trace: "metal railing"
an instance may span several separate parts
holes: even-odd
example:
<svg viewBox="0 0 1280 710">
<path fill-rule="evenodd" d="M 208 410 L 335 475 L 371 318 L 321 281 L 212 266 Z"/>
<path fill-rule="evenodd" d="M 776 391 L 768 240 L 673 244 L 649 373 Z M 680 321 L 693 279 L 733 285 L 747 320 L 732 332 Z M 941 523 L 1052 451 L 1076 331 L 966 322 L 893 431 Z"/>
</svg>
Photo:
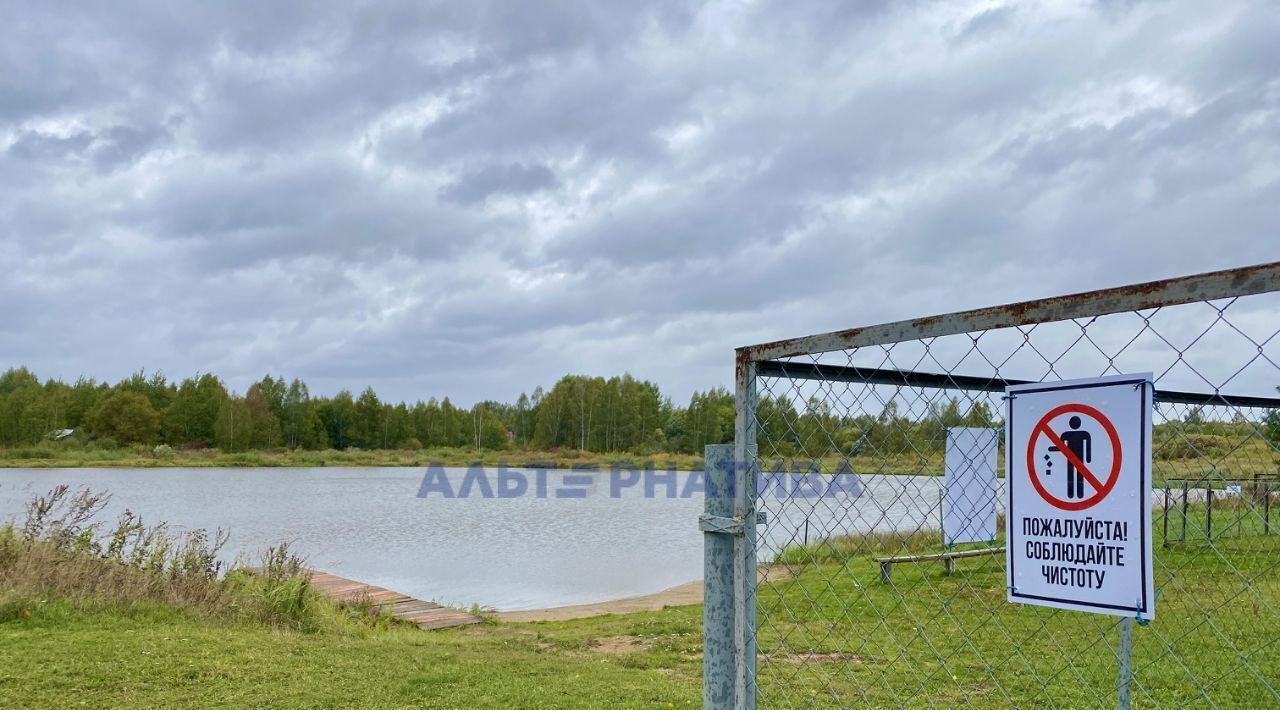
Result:
<svg viewBox="0 0 1280 710">
<path fill-rule="evenodd" d="M 737 352 L 735 445 L 707 448 L 705 699 L 708 707 L 985 706 L 1160 706 L 1255 707 L 1280 705 L 1280 541 L 1269 509 L 1280 503 L 1276 474 L 1280 450 L 1280 262 L 1050 299 L 865 327 L 741 348 Z M 1006 385 L 1152 371 L 1156 388 L 1152 447 L 1154 570 L 1160 614 L 1152 623 L 1006 602 L 1002 524 L 995 539 L 949 546 L 941 538 L 942 474 L 948 429 L 1003 427 Z M 838 472 L 857 480 L 829 494 L 807 477 L 833 478 Z M 1003 454 L 994 493 L 1003 514 Z M 819 473 L 789 474 L 799 463 Z"/>
</svg>

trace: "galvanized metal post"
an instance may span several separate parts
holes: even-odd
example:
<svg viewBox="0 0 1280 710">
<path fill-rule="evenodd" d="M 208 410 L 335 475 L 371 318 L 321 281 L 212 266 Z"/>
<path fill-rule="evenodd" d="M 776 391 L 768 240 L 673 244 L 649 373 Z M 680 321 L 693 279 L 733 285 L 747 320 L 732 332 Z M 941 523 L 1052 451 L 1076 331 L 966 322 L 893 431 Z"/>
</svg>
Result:
<svg viewBox="0 0 1280 710">
<path fill-rule="evenodd" d="M 1266 488 L 1266 492 L 1262 497 L 1262 535 L 1271 535 L 1271 482 L 1267 480 Z"/>
<path fill-rule="evenodd" d="M 1212 513 L 1213 489 L 1211 483 L 1206 483 L 1206 534 L 1208 542 L 1212 542 Z"/>
<path fill-rule="evenodd" d="M 735 542 L 737 538 L 732 529 L 724 530 L 716 524 L 728 522 L 733 516 L 734 502 L 733 489 L 736 470 L 733 445 L 709 445 L 704 448 L 704 472 L 705 490 L 704 513 L 699 525 L 704 532 L 704 617 L 703 688 L 704 708 L 715 710 L 731 710 L 735 705 L 736 658 L 734 636 L 735 606 Z"/>
<path fill-rule="evenodd" d="M 1162 547 L 1169 547 L 1169 510 L 1170 488 L 1167 480 L 1164 487 L 1163 508 L 1163 530 Z"/>
<path fill-rule="evenodd" d="M 1188 518 L 1188 482 L 1183 480 L 1182 501 L 1181 511 L 1182 515 L 1182 524 L 1180 542 L 1185 543 L 1186 537 Z"/>
<path fill-rule="evenodd" d="M 756 487 L 757 473 L 756 420 L 757 395 L 756 388 L 756 365 L 740 353 L 737 362 L 735 381 L 735 469 L 738 473 L 734 508 L 735 516 L 743 521 L 745 534 L 735 539 L 736 579 L 734 639 L 739 655 L 735 685 L 736 706 L 737 710 L 754 710 L 756 705 L 757 642 L 756 635 L 756 587 L 757 583 L 756 536 Z"/>
<path fill-rule="evenodd" d="M 1117 710 L 1128 710 L 1131 706 L 1131 686 L 1133 678 L 1132 661 L 1132 638 L 1134 618 L 1130 617 L 1123 617 L 1119 625 L 1119 639 L 1118 658 L 1119 664 L 1117 683 Z"/>
</svg>

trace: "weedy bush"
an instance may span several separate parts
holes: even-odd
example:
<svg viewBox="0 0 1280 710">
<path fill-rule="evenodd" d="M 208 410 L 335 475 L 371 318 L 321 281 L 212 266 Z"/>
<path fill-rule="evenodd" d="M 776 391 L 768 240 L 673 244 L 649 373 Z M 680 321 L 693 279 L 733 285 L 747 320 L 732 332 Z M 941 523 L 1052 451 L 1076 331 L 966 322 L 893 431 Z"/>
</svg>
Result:
<svg viewBox="0 0 1280 710">
<path fill-rule="evenodd" d="M 310 574 L 301 558 L 291 552 L 287 543 L 281 543 L 262 552 L 257 566 L 239 565 L 227 574 L 223 584 L 238 596 L 241 612 L 256 621 L 274 626 L 292 628 L 303 631 L 314 631 L 333 619 L 336 612 L 332 604 L 322 598 L 310 585 Z"/>
<path fill-rule="evenodd" d="M 305 631 L 317 630 L 337 613 L 310 587 L 309 573 L 301 559 L 285 543 L 266 550 L 260 567 L 237 566 L 229 571 L 218 556 L 230 538 L 226 530 L 173 533 L 165 523 L 150 525 L 127 509 L 111 525 L 99 520 L 111 496 L 86 489 L 74 492 L 64 485 L 28 501 L 21 524 L 0 529 L 0 622 L 29 615 L 34 602 L 54 595 L 83 606 L 158 603 L 208 616 L 231 620 L 249 620 Z"/>
</svg>

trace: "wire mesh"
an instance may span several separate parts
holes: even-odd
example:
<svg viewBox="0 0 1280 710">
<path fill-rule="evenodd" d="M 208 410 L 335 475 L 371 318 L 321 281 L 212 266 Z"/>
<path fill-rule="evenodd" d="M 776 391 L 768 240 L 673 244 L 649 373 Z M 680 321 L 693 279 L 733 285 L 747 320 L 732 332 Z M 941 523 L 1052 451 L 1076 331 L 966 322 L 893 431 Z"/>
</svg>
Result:
<svg viewBox="0 0 1280 710">
<path fill-rule="evenodd" d="M 943 470 L 948 430 L 1003 427 L 1003 385 L 1153 371 L 1157 393 L 1153 423 L 1153 541 L 1158 613 L 1153 623 L 1133 629 L 1133 703 L 1138 706 L 1259 707 L 1280 705 L 1280 409 L 1268 405 L 1280 381 L 1280 297 L 1265 293 L 785 357 L 756 378 L 745 418 L 762 478 L 773 480 L 794 472 L 855 473 L 859 486 L 827 495 L 812 495 L 797 486 L 761 490 L 754 501 L 768 523 L 759 529 L 756 637 L 759 651 L 756 690 L 760 707 L 944 706 L 1116 706 L 1120 618 L 1007 603 L 1002 521 L 991 539 L 947 546 L 942 535 Z M 1001 438 L 996 489 L 989 492 L 1004 515 L 1004 458 Z M 1203 402 L 1161 401 L 1164 391 L 1203 395 Z M 929 556 L 962 550 L 973 553 L 948 560 Z M 1227 394 L 1253 396 L 1243 404 Z"/>
</svg>

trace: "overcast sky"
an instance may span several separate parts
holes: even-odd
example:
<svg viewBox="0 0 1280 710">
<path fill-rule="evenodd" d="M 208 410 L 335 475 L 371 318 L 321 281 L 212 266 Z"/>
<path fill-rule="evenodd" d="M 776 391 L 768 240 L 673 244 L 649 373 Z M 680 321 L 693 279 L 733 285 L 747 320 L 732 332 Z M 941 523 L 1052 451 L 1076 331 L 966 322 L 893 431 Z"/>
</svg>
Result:
<svg viewBox="0 0 1280 710">
<path fill-rule="evenodd" d="M 1280 258 L 1280 9 L 1274 2 L 822 2 L 604 3 L 450 2 L 82 3 L 3 2 L 0 82 L 0 366 L 27 364 L 42 376 L 119 378 L 142 367 L 176 377 L 212 370 L 240 391 L 265 373 L 302 377 L 323 395 L 371 384 L 386 398 L 512 399 L 567 372 L 649 377 L 680 401 L 692 390 L 731 384 L 734 345 L 1259 262 Z"/>
</svg>

